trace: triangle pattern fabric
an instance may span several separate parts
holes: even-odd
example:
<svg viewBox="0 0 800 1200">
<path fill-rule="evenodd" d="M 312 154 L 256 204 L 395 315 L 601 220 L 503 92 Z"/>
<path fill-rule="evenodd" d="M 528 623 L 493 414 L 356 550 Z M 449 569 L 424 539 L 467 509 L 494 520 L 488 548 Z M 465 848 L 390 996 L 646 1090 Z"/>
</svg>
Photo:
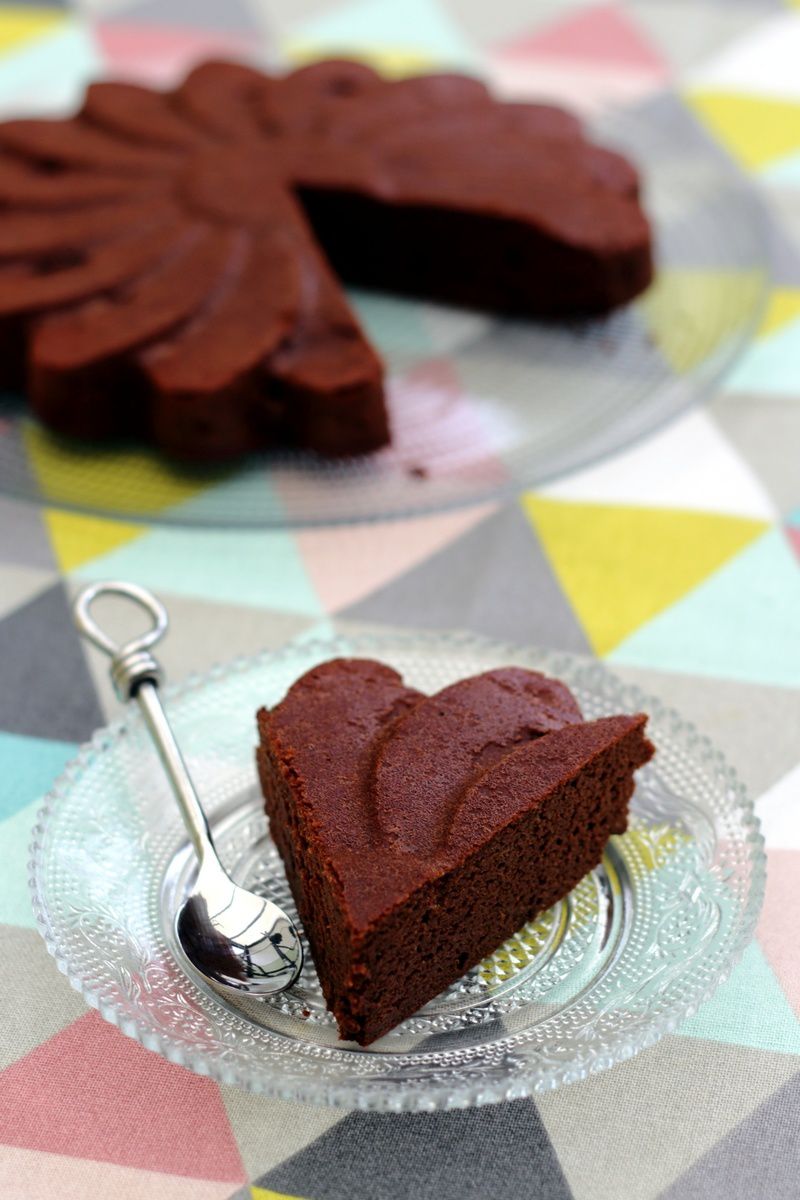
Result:
<svg viewBox="0 0 800 1200">
<path fill-rule="evenodd" d="M 796 1015 L 800 1020 L 800 964 L 797 953 L 797 930 L 800 925 L 800 898 L 798 894 L 797 881 L 800 870 L 800 850 L 771 849 L 769 854 L 766 895 L 758 930 L 759 941 L 770 965 Z"/>
<path fill-rule="evenodd" d="M 32 930 L 36 928 L 28 880 L 28 859 L 32 833 L 41 803 L 39 797 L 0 822 L 0 843 L 2 847 L 3 885 L 0 891 L 0 924 L 12 925 Z"/>
<path fill-rule="evenodd" d="M 132 540 L 145 531 L 143 526 L 75 514 L 62 510 L 51 509 L 45 511 L 45 519 L 57 561 L 62 572 L 67 573 L 88 561 Z"/>
<path fill-rule="evenodd" d="M 199 494 L 207 485 L 188 474 L 174 471 L 163 461 L 145 450 L 107 449 L 99 462 L 95 449 L 74 443 L 63 443 L 47 434 L 40 426 L 29 423 L 25 425 L 25 446 L 29 462 L 45 498 L 56 505 L 72 505 L 90 510 L 118 514 L 120 518 L 155 514 Z"/>
<path fill-rule="evenodd" d="M 435 1196 L 437 1200 L 464 1200 L 464 1180 L 469 1178 L 474 1196 L 491 1196 L 493 1200 L 517 1200 L 523 1196 L 545 1196 L 550 1200 L 572 1200 L 572 1194 L 532 1100 L 519 1100 L 480 1108 L 433 1113 L 353 1113 L 303 1151 L 255 1181 L 256 1186 L 292 1196 L 325 1196 L 327 1200 L 350 1200 L 364 1193 L 364 1180 L 371 1180 L 370 1196 L 376 1200 L 406 1200 L 410 1196 Z"/>
<path fill-rule="evenodd" d="M 763 521 L 706 513 L 565 502 L 528 494 L 522 504 L 539 536 L 556 575 L 596 653 L 606 655 L 635 630 L 686 594 L 765 530 Z"/>
<path fill-rule="evenodd" d="M 672 0 L 649 0 L 636 6 L 636 20 L 673 66 L 681 72 L 700 62 L 723 46 L 752 29 L 765 15 L 760 4 L 732 4 L 720 3 L 716 0 L 692 0 L 692 20 L 687 20 L 685 11 Z"/>
<path fill-rule="evenodd" d="M 0 793 L 0 822 L 11 816 L 49 790 L 53 782 L 76 752 L 77 748 L 74 744 L 37 738 L 23 737 L 2 731 L 0 735 L 0 776 L 3 780 L 3 789 Z"/>
<path fill-rule="evenodd" d="M 37 930 L 6 927 L 2 931 L 5 961 L 24 964 L 24 970 L 0 971 L 0 1011 L 3 1015 L 3 1040 L 0 1046 L 0 1071 L 28 1054 L 44 1041 L 54 1036 L 86 1013 L 85 1002 L 56 968 Z M 6 1149 L 2 1144 L 2 1134 L 0 1130 L 0 1180 Z M 6 1197 L 10 1194 L 0 1185 L 0 1195 Z"/>
<path fill-rule="evenodd" d="M 105 69 L 139 82 L 158 87 L 174 87 L 193 66 L 205 59 L 229 57 L 246 60 L 253 57 L 253 33 L 225 33 L 220 30 L 177 28 L 166 25 L 146 26 L 133 23 L 128 24 L 120 22 L 111 24 L 103 22 L 93 25 L 93 36 L 102 55 Z M 188 488 L 179 486 L 176 478 L 165 482 L 164 472 L 157 471 L 157 481 L 162 485 L 157 493 L 159 508 L 168 507 L 170 502 L 162 493 L 186 494 Z M 136 465 L 146 467 L 140 456 L 136 456 Z M 137 493 L 146 500 L 145 490 L 137 488 Z"/>
<path fill-rule="evenodd" d="M 249 1190 L 250 1196 L 253 1200 L 303 1200 L 303 1197 L 294 1196 L 290 1196 L 285 1193 L 280 1193 L 276 1192 L 271 1189 L 267 1189 L 256 1186 L 252 1186 Z"/>
<path fill-rule="evenodd" d="M 756 806 L 757 814 L 761 823 L 761 831 L 768 849 L 800 850 L 800 805 L 797 798 L 800 794 L 800 762 L 773 784 L 759 799 Z"/>
<path fill-rule="evenodd" d="M 4 6 L 0 15 L 0 54 L 15 53 L 26 44 L 54 31 L 65 21 L 65 13 L 56 6 L 31 7 L 25 4 Z"/>
<path fill-rule="evenodd" d="M 537 540 L 519 508 L 514 505 L 488 518 L 453 544 L 393 582 L 344 610 L 339 615 L 361 621 L 440 629 L 463 628 L 508 641 L 529 642 L 580 653 L 589 651 L 587 640 Z M 476 562 L 481 564 L 480 574 L 476 578 Z"/>
<path fill-rule="evenodd" d="M 797 1113 L 800 1106 L 800 1072 L 778 1090 L 662 1193 L 658 1200 L 707 1200 L 711 1197 L 723 1197 L 727 1200 L 752 1200 L 757 1196 L 789 1199 L 798 1175 Z M 793 1176 L 788 1175 L 791 1161 L 796 1168 Z"/>
<path fill-rule="evenodd" d="M 56 576 L 56 566 L 51 543 L 44 522 L 42 510 L 34 504 L 22 504 L 0 496 L 0 557 L 3 562 L 49 570 Z"/>
<path fill-rule="evenodd" d="M 771 163 L 761 171 L 762 180 L 769 185 L 781 185 L 792 188 L 800 188 L 800 151 L 795 151 L 786 156 Z"/>
<path fill-rule="evenodd" d="M 16 565 L 4 562 L 2 567 L 3 575 L 3 586 L 0 592 L 0 619 L 22 606 L 53 584 L 55 574 L 51 571 L 35 567 Z"/>
<path fill-rule="evenodd" d="M 92 1011 L 0 1073 L 0 1108 L 4 1114 L 2 1138 L 6 1144 L 201 1179 L 237 1184 L 245 1180 L 242 1164 L 216 1083 L 174 1066 L 122 1035 Z M 192 1135 L 201 1121 L 202 1136 Z"/>
<path fill-rule="evenodd" d="M 228 1182 L 214 1182 L 169 1175 L 153 1170 L 139 1170 L 107 1163 L 3 1145 L 0 1154 L 0 1194 L 7 1200 L 34 1196 L 49 1200 L 139 1200 L 144 1197 L 160 1200 L 228 1200 L 231 1188 Z"/>
<path fill-rule="evenodd" d="M 704 90 L 725 91 L 748 95 L 800 100 L 800 80 L 796 69 L 800 54 L 800 14 L 783 11 L 761 22 L 757 29 L 751 29 L 704 62 L 691 76 L 692 84 Z"/>
<path fill-rule="evenodd" d="M 423 561 L 461 537 L 495 510 L 495 505 L 482 505 L 475 508 L 410 520 L 364 523 L 351 528 L 346 539 L 342 539 L 340 530 L 321 527 L 297 532 L 296 541 L 313 586 L 327 612 L 332 613 L 354 603 L 403 575 Z"/>
<path fill-rule="evenodd" d="M 515 39 L 502 47 L 504 55 L 527 59 L 531 57 L 547 57 L 575 60 L 588 64 L 599 64 L 661 73 L 664 69 L 664 60 L 643 29 L 639 28 L 629 14 L 618 4 L 590 4 L 575 13 L 571 13 L 532 33 Z"/>
<path fill-rule="evenodd" d="M 202 534 L 202 553 L 198 553 L 197 531 L 166 528 L 157 528 L 81 566 L 76 573 L 81 579 L 131 578 L 147 587 L 224 604 L 257 606 L 309 616 L 322 615 L 322 609 L 291 533 L 281 530 L 261 532 L 205 529 Z"/>
<path fill-rule="evenodd" d="M 710 403 L 709 414 L 742 459 L 751 466 L 753 472 L 772 498 L 777 514 L 785 514 L 800 503 L 800 476 L 798 472 L 796 448 L 800 443 L 800 406 L 792 396 L 769 395 L 757 391 L 719 395 Z"/>
<path fill-rule="evenodd" d="M 675 373 L 684 374 L 692 370 L 732 337 L 737 336 L 755 311 L 764 289 L 763 272 L 753 269 L 663 267 L 659 273 L 655 285 L 649 289 L 638 306 L 650 335 Z"/>
<path fill-rule="evenodd" d="M 758 331 L 759 338 L 767 337 L 796 319 L 800 318 L 800 288 L 775 288 L 771 293 L 767 309 Z"/>
<path fill-rule="evenodd" d="M 63 585 L 56 584 L 0 621 L 0 659 L 3 675 L 3 685 L 0 689 L 0 727 L 7 732 L 67 742 L 83 742 L 102 721 L 102 716 L 92 682 L 86 667 Z"/>
<path fill-rule="evenodd" d="M 694 408 L 647 438 L 605 460 L 600 461 L 541 488 L 540 495 L 571 501 L 687 509 L 738 515 L 772 521 L 778 516 L 774 502 L 766 490 L 759 473 L 751 468 L 746 457 L 732 445 L 723 429 L 705 409 Z"/>
<path fill-rule="evenodd" d="M 691 106 L 717 139 L 747 168 L 758 169 L 782 157 L 800 149 L 800 102 L 773 99 L 724 91 L 698 90 L 689 92 L 687 99 Z"/>
<path fill-rule="evenodd" d="M 120 20 L 126 24 L 156 27 L 163 25 L 174 28 L 186 27 L 188 33 L 194 28 L 211 31 L 217 29 L 223 32 L 244 32 L 259 28 L 252 8 L 243 0 L 226 0 L 223 6 L 214 0 L 155 0 L 128 0 L 123 5 L 116 4 L 103 18 L 104 22 L 111 23 Z"/>
<path fill-rule="evenodd" d="M 665 1190 L 693 1163 L 724 1137 L 798 1071 L 796 1057 L 678 1036 L 667 1038 L 654 1047 L 611 1070 L 537 1097 L 537 1106 L 576 1200 L 589 1200 L 600 1195 L 606 1200 L 661 1200 Z M 726 1191 L 691 1192 L 691 1200 L 728 1200 Z M 751 1192 L 746 1200 L 766 1199 L 768 1192 Z M 673 1200 L 687 1200 L 688 1193 L 677 1191 Z"/>
<path fill-rule="evenodd" d="M 797 614 L 800 609 L 800 570 L 782 530 L 776 528 L 765 534 L 673 606 L 640 627 L 616 648 L 611 659 L 621 662 L 792 687 L 800 687 L 800 641 L 797 636 Z"/>
<path fill-rule="evenodd" d="M 229 1085 L 220 1085 L 220 1091 L 248 1178 L 254 1178 L 263 1174 L 313 1143 L 320 1136 L 339 1123 L 346 1115 L 344 1109 L 279 1101 Z M 265 1129 L 269 1129 L 269 1139 L 265 1137 Z"/>
<path fill-rule="evenodd" d="M 696 1014 L 682 1024 L 679 1031 L 681 1035 L 737 1044 L 770 1051 L 800 1055 L 800 1021 L 793 1011 L 765 958 L 758 943 L 754 941 L 748 948 L 730 978 Z"/>
<path fill-rule="evenodd" d="M 798 334 L 800 330 L 800 317 L 788 322 L 752 344 L 727 377 L 724 385 L 726 392 L 752 392 L 763 391 L 768 394 L 785 395 L 795 398 L 800 390 L 800 363 L 797 352 Z"/>
<path fill-rule="evenodd" d="M 476 63 L 476 52 L 455 22 L 451 21 L 445 9 L 431 0 L 407 0 L 400 6 L 392 0 L 352 0 L 298 25 L 282 49 L 291 58 L 357 55 L 391 74 L 404 74 L 436 66 L 441 69 L 449 67 L 466 68 Z"/>
</svg>

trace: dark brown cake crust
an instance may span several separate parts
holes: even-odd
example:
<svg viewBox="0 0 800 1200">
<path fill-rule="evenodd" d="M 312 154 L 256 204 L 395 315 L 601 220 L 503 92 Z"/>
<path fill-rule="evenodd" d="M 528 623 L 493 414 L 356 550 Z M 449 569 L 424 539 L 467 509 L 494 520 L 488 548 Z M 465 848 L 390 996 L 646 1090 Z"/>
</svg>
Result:
<svg viewBox="0 0 800 1200">
<path fill-rule="evenodd" d="M 117 82 L 91 85 L 81 112 L 70 120 L 9 121 L 0 125 L 0 386 L 27 386 L 33 410 L 53 429 L 90 440 L 136 434 L 176 457 L 204 460 L 233 458 L 261 446 L 284 442 L 309 447 L 325 455 L 360 454 L 389 441 L 381 365 L 346 301 L 338 280 L 505 312 L 561 316 L 605 311 L 630 300 L 651 281 L 650 231 L 637 199 L 637 175 L 623 158 L 586 141 L 575 118 L 551 106 L 499 104 L 476 79 L 443 74 L 388 83 L 363 64 L 324 61 L 278 79 L 234 63 L 205 63 L 171 94 Z"/>
<path fill-rule="evenodd" d="M 425 1004 L 534 916 L 568 893 L 600 860 L 609 835 L 625 831 L 635 772 L 654 752 L 644 733 L 646 716 L 617 716 L 586 723 L 566 686 L 536 673 L 510 667 L 465 680 L 430 698 L 404 686 L 397 672 L 370 660 L 333 660 L 305 674 L 273 710 L 260 710 L 258 764 L 271 827 L 311 946 L 320 982 L 343 1037 L 367 1045 Z"/>
</svg>

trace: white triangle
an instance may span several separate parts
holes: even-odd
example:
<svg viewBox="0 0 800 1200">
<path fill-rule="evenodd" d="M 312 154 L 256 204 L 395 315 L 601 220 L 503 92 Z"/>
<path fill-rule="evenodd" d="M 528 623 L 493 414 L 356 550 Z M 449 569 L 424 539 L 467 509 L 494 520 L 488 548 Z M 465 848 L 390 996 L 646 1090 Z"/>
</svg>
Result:
<svg viewBox="0 0 800 1200">
<path fill-rule="evenodd" d="M 798 764 L 762 795 L 756 805 L 756 812 L 761 822 L 763 834 L 768 848 L 787 849 L 800 849 L 800 764 Z"/>
<path fill-rule="evenodd" d="M 800 13 L 781 13 L 762 22 L 758 27 L 747 32 L 687 75 L 686 82 L 692 90 L 721 91 L 769 97 L 790 101 L 800 98 Z"/>
<path fill-rule="evenodd" d="M 706 412 L 696 409 L 682 416 L 653 437 L 599 463 L 565 477 L 541 489 L 542 494 L 556 498 L 582 502 L 630 504 L 639 507 L 662 507 L 697 510 L 773 520 L 778 516 L 775 505 L 753 471 Z"/>
</svg>

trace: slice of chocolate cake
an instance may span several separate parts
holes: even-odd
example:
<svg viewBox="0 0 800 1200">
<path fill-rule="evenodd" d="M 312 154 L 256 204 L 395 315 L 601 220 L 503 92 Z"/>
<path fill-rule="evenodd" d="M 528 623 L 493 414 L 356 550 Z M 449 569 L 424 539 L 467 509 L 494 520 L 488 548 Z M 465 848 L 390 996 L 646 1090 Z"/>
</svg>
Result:
<svg viewBox="0 0 800 1200">
<path fill-rule="evenodd" d="M 627 302 L 648 285 L 652 272 L 650 228 L 639 202 L 636 172 L 623 158 L 586 140 L 576 119 L 548 105 L 500 103 L 477 80 L 449 74 L 388 81 L 357 62 L 321 62 L 278 78 L 235 63 L 204 63 L 174 91 L 163 93 L 126 83 L 93 83 L 80 113 L 66 120 L 13 120 L 0 124 L 0 387 L 26 387 L 35 414 L 57 431 L 89 440 L 135 435 L 182 459 L 230 459 L 271 444 L 301 445 L 328 456 L 364 454 L 389 442 L 382 366 L 345 297 L 341 281 L 503 312 L 555 316 L 603 312 Z"/>
<path fill-rule="evenodd" d="M 375 661 L 338 659 L 315 668 L 296 681 L 280 705 L 259 711 L 258 765 L 270 823 L 311 946 L 321 985 L 342 1037 L 366 1046 L 419 1009 L 533 917 L 565 895 L 599 862 L 610 834 L 625 832 L 635 773 L 655 752 L 644 732 L 647 717 L 620 715 L 586 723 L 566 686 L 533 671 L 509 667 L 464 680 L 431 697 L 406 687 L 397 672 Z"/>
</svg>

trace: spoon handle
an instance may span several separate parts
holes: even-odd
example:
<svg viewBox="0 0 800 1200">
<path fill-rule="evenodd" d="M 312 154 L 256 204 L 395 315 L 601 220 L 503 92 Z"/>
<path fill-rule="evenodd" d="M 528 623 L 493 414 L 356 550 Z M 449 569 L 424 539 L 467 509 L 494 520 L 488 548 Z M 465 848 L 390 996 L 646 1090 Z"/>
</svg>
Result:
<svg viewBox="0 0 800 1200">
<path fill-rule="evenodd" d="M 80 633 L 111 658 L 110 671 L 116 694 L 122 703 L 134 698 L 138 704 L 169 780 L 187 830 L 201 864 L 218 860 L 205 814 L 160 699 L 158 686 L 163 677 L 161 666 L 149 650 L 168 630 L 168 614 L 162 603 L 149 591 L 133 583 L 110 581 L 87 586 L 77 597 L 73 611 L 75 623 Z M 133 601 L 153 619 L 152 629 L 122 645 L 118 645 L 100 628 L 90 610 L 95 600 L 104 595 L 121 596 Z"/>
</svg>

